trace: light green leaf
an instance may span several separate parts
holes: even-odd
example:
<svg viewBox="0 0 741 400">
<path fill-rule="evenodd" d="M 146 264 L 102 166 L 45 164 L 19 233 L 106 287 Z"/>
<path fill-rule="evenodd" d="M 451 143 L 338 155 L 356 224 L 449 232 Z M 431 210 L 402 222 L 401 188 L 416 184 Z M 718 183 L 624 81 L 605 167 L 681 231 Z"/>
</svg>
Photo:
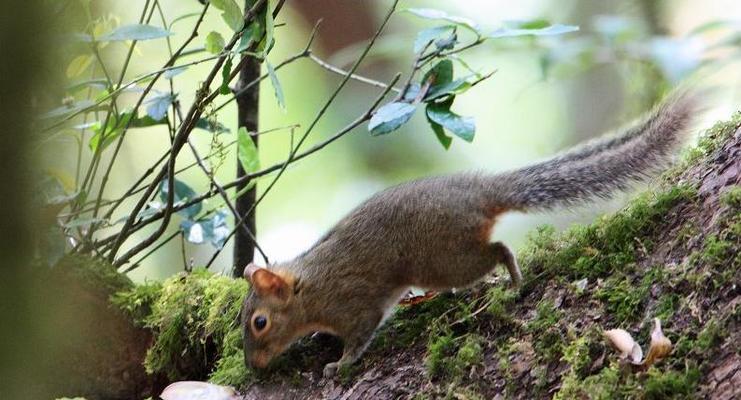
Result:
<svg viewBox="0 0 741 400">
<path fill-rule="evenodd" d="M 274 26 L 273 11 L 272 11 L 275 7 L 275 0 L 268 0 L 265 9 L 266 10 L 264 18 L 265 22 L 265 45 L 263 58 L 267 55 L 274 46 Z"/>
<path fill-rule="evenodd" d="M 524 36 L 550 36 L 563 34 L 565 33 L 574 32 L 579 30 L 579 26 L 555 24 L 541 28 L 534 28 L 530 29 L 526 28 L 517 28 L 513 29 L 505 28 L 500 28 L 486 35 L 490 38 L 498 38 Z"/>
<path fill-rule="evenodd" d="M 174 185 L 174 199 L 173 204 L 176 205 L 187 202 L 197 196 L 196 192 L 188 185 L 182 181 L 175 178 Z M 192 219 L 198 215 L 202 208 L 202 203 L 197 203 L 177 212 L 179 214 L 187 218 Z M 164 179 L 160 185 L 160 199 L 163 203 L 167 203 L 168 192 L 169 188 L 167 179 Z"/>
<path fill-rule="evenodd" d="M 182 66 L 178 67 L 173 67 L 164 71 L 162 75 L 164 78 L 169 80 L 180 74 L 186 70 L 188 68 L 185 66 Z"/>
<path fill-rule="evenodd" d="M 232 64 L 232 58 L 230 55 L 226 60 L 222 69 L 222 83 L 219 89 L 219 93 L 223 95 L 227 95 L 231 93 L 231 90 L 229 86 Z"/>
<path fill-rule="evenodd" d="M 452 101 L 448 102 L 438 103 L 429 103 L 426 108 L 426 113 L 429 120 L 442 126 L 446 129 L 462 139 L 469 142 L 473 140 L 475 132 L 475 124 L 473 118 L 469 117 L 462 117 L 451 111 L 449 107 Z"/>
<path fill-rule="evenodd" d="M 205 43 L 205 47 L 206 51 L 212 54 L 216 54 L 220 53 L 223 49 L 225 45 L 225 40 L 221 34 L 212 30 L 206 37 Z"/>
<path fill-rule="evenodd" d="M 380 107 L 372 117 L 369 123 L 368 128 L 371 134 L 375 136 L 389 133 L 397 129 L 411 118 L 416 108 L 413 104 L 398 102 L 393 102 Z"/>
<path fill-rule="evenodd" d="M 152 25 L 136 24 L 124 25 L 96 39 L 99 41 L 105 41 L 148 40 L 160 38 L 172 35 L 172 32 Z"/>
<path fill-rule="evenodd" d="M 238 131 L 238 152 L 237 152 L 239 161 L 243 169 L 246 173 L 250 173 L 258 171 L 260 167 L 258 150 L 253 140 L 248 133 L 246 127 L 240 127 Z"/>
<path fill-rule="evenodd" d="M 283 111 L 287 111 L 286 110 L 285 100 L 282 88 L 274 69 L 270 62 L 266 61 L 267 70 L 273 87 L 275 96 L 278 103 L 280 107 Z"/>
<path fill-rule="evenodd" d="M 441 10 L 425 8 L 410 8 L 405 10 L 419 17 L 434 20 L 444 20 L 466 28 L 479 35 L 479 25 L 472 20 L 468 18 L 451 15 Z"/>
<path fill-rule="evenodd" d="M 174 101 L 176 97 L 175 95 L 170 95 L 170 93 L 160 93 L 151 97 L 144 103 L 148 105 L 146 110 L 147 114 L 154 120 L 157 121 L 162 120 L 166 117 L 168 109 Z"/>
<path fill-rule="evenodd" d="M 453 31 L 455 29 L 455 25 L 444 25 L 430 28 L 423 30 L 418 33 L 414 43 L 414 52 L 415 54 L 420 52 L 432 41 L 448 33 Z"/>
<path fill-rule="evenodd" d="M 217 134 L 222 133 L 228 133 L 231 131 L 218 121 L 205 119 L 206 118 L 201 118 L 196 122 L 195 127 L 201 129 Z"/>
<path fill-rule="evenodd" d="M 244 17 L 241 9 L 234 0 L 210 0 L 211 5 L 224 12 L 221 15 L 224 20 L 231 29 L 236 32 L 241 30 L 244 25 Z"/>
</svg>

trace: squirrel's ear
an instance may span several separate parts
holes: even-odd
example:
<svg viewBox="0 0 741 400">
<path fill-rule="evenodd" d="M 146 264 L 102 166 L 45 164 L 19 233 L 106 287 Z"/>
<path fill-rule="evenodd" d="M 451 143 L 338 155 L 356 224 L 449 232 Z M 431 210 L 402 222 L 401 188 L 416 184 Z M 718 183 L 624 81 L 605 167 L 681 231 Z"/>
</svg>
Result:
<svg viewBox="0 0 741 400">
<path fill-rule="evenodd" d="M 290 294 L 289 284 L 280 276 L 272 272 L 265 268 L 255 267 L 254 271 L 250 271 L 249 280 L 259 296 L 264 297 L 271 296 L 283 301 L 287 300 Z M 245 275 L 247 275 L 247 267 L 245 270 Z"/>
<path fill-rule="evenodd" d="M 255 272 L 261 268 L 253 263 L 249 263 L 244 269 L 243 272 L 243 276 L 247 281 L 252 282 L 252 277 Z"/>
</svg>

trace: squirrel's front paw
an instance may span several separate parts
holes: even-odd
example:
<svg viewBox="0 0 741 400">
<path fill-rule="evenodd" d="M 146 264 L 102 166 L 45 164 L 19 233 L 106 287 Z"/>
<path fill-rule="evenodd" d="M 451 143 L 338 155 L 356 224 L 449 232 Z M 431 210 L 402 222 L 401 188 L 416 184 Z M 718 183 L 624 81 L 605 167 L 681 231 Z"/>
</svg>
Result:
<svg viewBox="0 0 741 400">
<path fill-rule="evenodd" d="M 335 376 L 339 368 L 339 362 L 333 362 L 325 365 L 323 372 L 323 377 L 329 379 Z"/>
</svg>

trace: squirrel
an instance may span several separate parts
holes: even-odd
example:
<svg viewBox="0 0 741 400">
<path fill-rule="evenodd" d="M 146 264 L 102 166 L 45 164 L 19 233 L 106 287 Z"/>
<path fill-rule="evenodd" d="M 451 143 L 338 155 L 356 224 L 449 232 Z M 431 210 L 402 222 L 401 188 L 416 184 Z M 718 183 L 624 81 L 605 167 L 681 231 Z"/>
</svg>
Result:
<svg viewBox="0 0 741 400">
<path fill-rule="evenodd" d="M 343 340 L 344 348 L 340 359 L 324 366 L 323 377 L 332 377 L 340 367 L 352 364 L 362 355 L 376 331 L 410 287 L 439 291 L 470 287 L 502 263 L 506 267 L 513 285 L 521 285 L 522 275 L 512 250 L 501 241 L 489 241 L 497 218 L 505 212 L 541 211 L 581 204 L 597 198 L 605 198 L 664 169 L 670 158 L 683 143 L 699 107 L 697 93 L 684 91 L 674 93 L 644 119 L 618 136 L 595 140 L 554 158 L 519 169 L 498 173 L 464 173 L 424 178 L 395 186 L 375 194 L 343 218 L 310 249 L 293 260 L 266 267 L 245 266 L 244 276 L 252 286 L 241 308 L 245 363 L 261 369 L 301 337 L 314 332 L 323 332 L 338 336 Z"/>
</svg>

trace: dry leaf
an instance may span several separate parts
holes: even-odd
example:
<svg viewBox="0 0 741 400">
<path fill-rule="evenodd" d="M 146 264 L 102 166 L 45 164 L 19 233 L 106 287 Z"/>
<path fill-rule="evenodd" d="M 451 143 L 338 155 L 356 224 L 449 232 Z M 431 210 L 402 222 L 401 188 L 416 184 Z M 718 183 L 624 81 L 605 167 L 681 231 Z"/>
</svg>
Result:
<svg viewBox="0 0 741 400">
<path fill-rule="evenodd" d="M 230 387 L 217 385 L 206 382 L 194 381 L 179 381 L 171 384 L 164 389 L 160 396 L 164 400 L 238 400 L 238 395 L 234 389 Z"/>
<path fill-rule="evenodd" d="M 620 357 L 624 359 L 628 359 L 630 363 L 644 370 L 665 357 L 672 351 L 672 343 L 663 333 L 660 320 L 655 317 L 648 353 L 645 360 L 642 360 L 643 354 L 641 348 L 627 331 L 620 329 L 615 329 L 604 331 L 604 335 L 610 344 L 619 351 L 621 352 Z"/>
<path fill-rule="evenodd" d="M 663 333 L 660 320 L 656 317 L 654 320 L 655 325 L 651 333 L 651 340 L 649 349 L 645 360 L 642 365 L 642 367 L 647 368 L 668 355 L 672 349 L 672 343 Z"/>
<path fill-rule="evenodd" d="M 638 364 L 642 361 L 643 353 L 641 347 L 636 343 L 628 332 L 622 329 L 613 329 L 606 331 L 603 334 L 611 345 L 621 353 L 620 357 L 624 359 L 627 358 L 632 364 Z"/>
</svg>

